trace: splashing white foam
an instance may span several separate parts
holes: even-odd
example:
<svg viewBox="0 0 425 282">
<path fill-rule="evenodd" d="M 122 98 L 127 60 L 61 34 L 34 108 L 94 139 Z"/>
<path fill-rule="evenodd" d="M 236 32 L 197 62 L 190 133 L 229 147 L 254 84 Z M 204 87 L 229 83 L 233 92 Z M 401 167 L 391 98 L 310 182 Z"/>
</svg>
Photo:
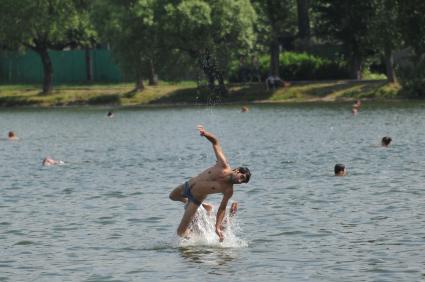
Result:
<svg viewBox="0 0 425 282">
<path fill-rule="evenodd" d="M 215 231 L 215 214 L 212 210 L 209 216 L 208 212 L 201 206 L 196 213 L 192 222 L 189 227 L 190 233 L 188 238 L 180 238 L 178 244 L 179 247 L 196 246 L 211 246 L 229 248 L 238 248 L 245 247 L 248 245 L 246 241 L 238 237 L 237 234 L 241 232 L 236 216 L 230 217 L 226 214 L 223 225 L 224 241 L 220 243 L 218 236 Z"/>
</svg>

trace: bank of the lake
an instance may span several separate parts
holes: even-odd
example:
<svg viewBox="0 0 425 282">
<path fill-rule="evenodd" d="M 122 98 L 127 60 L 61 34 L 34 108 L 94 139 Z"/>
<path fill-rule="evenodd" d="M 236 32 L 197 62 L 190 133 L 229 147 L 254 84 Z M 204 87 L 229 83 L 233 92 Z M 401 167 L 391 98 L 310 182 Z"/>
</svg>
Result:
<svg viewBox="0 0 425 282">
<path fill-rule="evenodd" d="M 211 96 L 205 88 L 199 88 L 195 82 L 170 83 L 161 82 L 156 86 L 146 86 L 144 90 L 139 92 L 133 92 L 133 83 L 109 84 L 61 85 L 55 87 L 52 93 L 45 95 L 41 93 L 39 85 L 0 85 L 0 106 L 5 107 L 14 106 L 36 106 L 45 107 L 83 105 L 108 105 L 131 106 L 155 104 L 203 104 L 211 102 Z M 382 80 L 357 81 L 347 80 L 291 82 L 287 86 L 272 90 L 267 90 L 264 84 L 257 83 L 243 84 L 228 84 L 229 94 L 227 98 L 220 98 L 220 102 L 225 103 L 286 102 L 331 101 L 340 101 L 358 99 L 400 99 L 400 86 L 396 84 L 390 84 Z"/>
</svg>

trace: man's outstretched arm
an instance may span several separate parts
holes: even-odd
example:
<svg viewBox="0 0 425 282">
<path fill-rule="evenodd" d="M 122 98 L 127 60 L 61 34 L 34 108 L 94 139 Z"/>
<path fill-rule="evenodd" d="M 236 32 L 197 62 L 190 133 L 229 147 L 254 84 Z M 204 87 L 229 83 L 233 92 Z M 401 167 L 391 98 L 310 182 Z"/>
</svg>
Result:
<svg viewBox="0 0 425 282">
<path fill-rule="evenodd" d="M 217 160 L 217 162 L 223 166 L 224 167 L 228 167 L 229 165 L 223 152 L 220 144 L 218 140 L 214 135 L 209 132 L 206 131 L 202 125 L 198 125 L 197 127 L 200 133 L 200 135 L 206 138 L 212 143 L 213 147 Z"/>
<path fill-rule="evenodd" d="M 215 229 L 216 233 L 219 237 L 220 242 L 222 242 L 224 239 L 224 235 L 222 230 L 223 218 L 224 220 L 227 204 L 229 200 L 233 194 L 233 190 L 227 190 L 229 191 L 224 193 L 222 201 L 219 207 L 217 212 Z"/>
</svg>

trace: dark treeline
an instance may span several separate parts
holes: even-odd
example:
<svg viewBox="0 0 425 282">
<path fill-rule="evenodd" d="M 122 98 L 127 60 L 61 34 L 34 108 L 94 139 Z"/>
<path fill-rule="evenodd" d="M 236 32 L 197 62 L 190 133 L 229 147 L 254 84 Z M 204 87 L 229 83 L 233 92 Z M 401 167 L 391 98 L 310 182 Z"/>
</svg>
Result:
<svg viewBox="0 0 425 282">
<path fill-rule="evenodd" d="M 362 79 L 365 72 L 372 71 L 384 73 L 390 83 L 400 82 L 406 95 L 425 96 L 425 16 L 425 1 L 416 0 L 193 0 L 1 0 L 0 5 L 0 49 L 16 51 L 34 50 L 40 56 L 44 70 L 43 93 L 49 93 L 52 89 L 53 67 L 47 51 L 79 48 L 88 50 L 101 44 L 109 46 L 116 61 L 127 77 L 135 82 L 135 91 L 144 90 L 144 80 L 148 80 L 150 85 L 156 85 L 158 77 L 172 80 L 190 77 L 207 82 L 207 86 L 221 95 L 226 95 L 225 80 L 236 81 L 259 81 L 270 75 L 280 76 L 284 79 L 333 79 L 341 78 Z M 90 80 L 90 69 L 88 68 L 88 80 Z M 86 59 L 90 67 L 90 56 Z"/>
</svg>

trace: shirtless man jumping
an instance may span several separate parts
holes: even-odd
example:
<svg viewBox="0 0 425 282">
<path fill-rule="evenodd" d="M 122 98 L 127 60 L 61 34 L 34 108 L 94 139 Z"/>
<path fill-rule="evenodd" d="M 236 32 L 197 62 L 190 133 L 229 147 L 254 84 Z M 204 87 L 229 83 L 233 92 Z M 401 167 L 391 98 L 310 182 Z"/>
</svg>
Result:
<svg viewBox="0 0 425 282">
<path fill-rule="evenodd" d="M 233 193 L 233 184 L 249 183 L 251 174 L 248 168 L 244 167 L 239 167 L 232 170 L 228 163 L 217 138 L 212 134 L 206 131 L 200 124 L 198 128 L 200 135 L 209 140 L 212 144 L 217 160 L 215 165 L 205 170 L 197 176 L 192 178 L 188 181 L 174 189 L 169 196 L 171 200 L 180 201 L 187 204 L 185 210 L 183 217 L 177 230 L 178 236 L 185 236 L 189 226 L 198 208 L 209 194 L 219 193 L 223 193 L 223 198 L 217 212 L 215 230 L 221 242 L 224 238 L 222 228 L 222 224 L 225 214 L 227 204 Z M 212 207 L 205 204 L 207 209 Z"/>
</svg>

